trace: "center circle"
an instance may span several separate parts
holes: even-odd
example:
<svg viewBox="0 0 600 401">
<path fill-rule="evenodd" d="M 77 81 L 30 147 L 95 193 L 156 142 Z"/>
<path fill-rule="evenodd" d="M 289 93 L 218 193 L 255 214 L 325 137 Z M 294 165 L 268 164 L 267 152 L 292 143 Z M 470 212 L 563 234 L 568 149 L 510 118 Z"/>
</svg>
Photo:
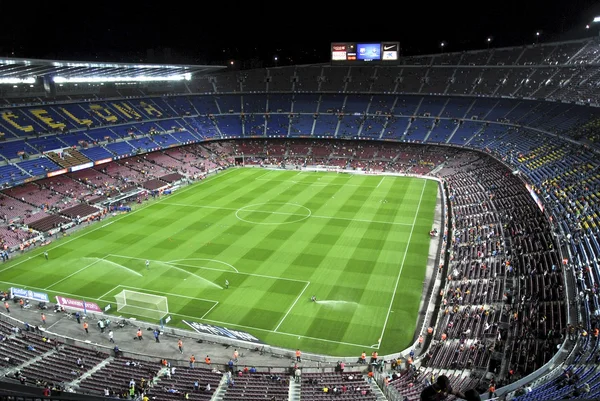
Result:
<svg viewBox="0 0 600 401">
<path fill-rule="evenodd" d="M 296 223 L 304 220 L 310 217 L 312 213 L 310 209 L 299 204 L 283 202 L 267 202 L 248 205 L 241 208 L 236 211 L 235 216 L 241 221 L 249 223 L 267 225 L 276 225 Z"/>
</svg>

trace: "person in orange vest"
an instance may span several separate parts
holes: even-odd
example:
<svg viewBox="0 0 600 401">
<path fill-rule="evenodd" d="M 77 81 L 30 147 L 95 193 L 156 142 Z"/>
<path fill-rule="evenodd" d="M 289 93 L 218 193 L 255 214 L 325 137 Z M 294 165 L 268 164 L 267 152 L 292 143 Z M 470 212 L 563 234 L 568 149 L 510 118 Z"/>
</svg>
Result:
<svg viewBox="0 0 600 401">
<path fill-rule="evenodd" d="M 424 340 L 422 335 L 419 335 L 418 339 L 418 343 L 417 347 L 420 348 L 421 348 Z"/>
<path fill-rule="evenodd" d="M 88 327 L 89 327 L 87 322 L 84 322 L 83 325 L 84 331 L 85 329 L 86 334 L 89 334 Z"/>
<path fill-rule="evenodd" d="M 8 302 L 4 302 L 4 305 L 7 312 L 8 313 L 10 314 L 10 307 Z"/>
<path fill-rule="evenodd" d="M 431 336 L 432 334 L 433 336 L 433 331 L 434 331 L 432 327 L 428 327 L 427 332 L 427 334 Z"/>
<path fill-rule="evenodd" d="M 297 349 L 295 354 L 296 356 L 296 360 L 297 362 L 301 362 L 301 351 L 298 349 Z"/>
<path fill-rule="evenodd" d="M 42 324 L 45 325 L 46 325 L 46 317 L 44 313 L 41 313 Z"/>
<path fill-rule="evenodd" d="M 490 384 L 488 391 L 489 391 L 489 397 L 487 398 L 491 399 L 495 397 L 495 383 L 492 381 Z"/>
<path fill-rule="evenodd" d="M 137 339 L 141 341 L 143 340 L 143 336 L 142 329 L 140 328 L 138 328 L 137 335 Z"/>
<path fill-rule="evenodd" d="M 183 343 L 181 339 L 179 339 L 178 342 L 178 348 L 181 354 L 183 354 Z"/>
<path fill-rule="evenodd" d="M 208 354 L 205 358 L 205 362 L 208 366 L 209 365 L 211 364 L 211 360 Z"/>
<path fill-rule="evenodd" d="M 371 358 L 370 363 L 376 363 L 378 358 L 378 354 L 377 351 L 374 351 L 372 354 Z"/>
<path fill-rule="evenodd" d="M 360 357 L 359 363 L 364 364 L 366 364 L 366 353 L 363 351 Z"/>
<path fill-rule="evenodd" d="M 24 301 L 21 297 L 21 299 L 19 299 L 19 304 L 22 310 L 24 307 Z"/>
<path fill-rule="evenodd" d="M 190 368 L 194 368 L 194 365 L 196 360 L 194 355 L 192 354 L 189 360 L 189 364 Z"/>
<path fill-rule="evenodd" d="M 447 335 L 446 333 L 442 333 L 441 338 L 442 341 L 445 341 L 447 339 Z"/>
<path fill-rule="evenodd" d="M 236 348 L 233 353 L 233 358 L 234 362 L 238 362 L 239 353 Z"/>
</svg>

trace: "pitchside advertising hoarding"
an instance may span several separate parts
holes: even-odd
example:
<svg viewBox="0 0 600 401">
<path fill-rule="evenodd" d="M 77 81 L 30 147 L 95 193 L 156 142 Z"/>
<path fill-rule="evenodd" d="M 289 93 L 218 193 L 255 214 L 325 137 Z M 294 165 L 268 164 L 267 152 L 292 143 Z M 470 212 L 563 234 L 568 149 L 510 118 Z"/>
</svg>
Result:
<svg viewBox="0 0 600 401">
<path fill-rule="evenodd" d="M 332 64 L 359 64 L 372 63 L 384 65 L 387 64 L 397 64 L 399 60 L 400 52 L 399 42 L 338 42 L 331 44 L 331 60 Z"/>
<path fill-rule="evenodd" d="M 101 313 L 102 309 L 95 303 L 89 302 L 82 300 L 73 299 L 60 296 L 56 296 L 57 304 L 62 307 L 66 309 L 74 309 L 84 311 L 84 313 L 90 312 L 97 313 Z"/>
<path fill-rule="evenodd" d="M 10 289 L 11 297 L 21 298 L 31 300 L 42 302 L 49 302 L 49 298 L 48 294 L 20 288 L 12 287 Z"/>
</svg>

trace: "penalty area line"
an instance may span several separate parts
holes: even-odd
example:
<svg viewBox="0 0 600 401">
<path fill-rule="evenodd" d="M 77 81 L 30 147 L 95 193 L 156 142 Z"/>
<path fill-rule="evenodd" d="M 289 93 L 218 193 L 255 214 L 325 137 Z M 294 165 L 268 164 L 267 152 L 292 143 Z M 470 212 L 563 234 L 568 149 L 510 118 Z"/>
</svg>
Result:
<svg viewBox="0 0 600 401">
<path fill-rule="evenodd" d="M 218 301 L 203 315 L 202 316 L 200 319 L 204 319 L 219 303 Z"/>
<path fill-rule="evenodd" d="M 46 290 L 64 281 L 73 276 L 99 262 L 104 260 L 104 258 L 101 258 L 89 264 L 61 279 L 43 289 Z"/>
<path fill-rule="evenodd" d="M 152 290 L 138 287 L 135 287 L 123 285 L 119 285 L 118 287 L 137 290 L 142 293 L 144 292 L 151 293 L 163 294 L 168 296 L 177 297 L 193 300 L 195 300 L 214 303 L 218 305 L 218 301 L 207 299 L 177 294 L 161 291 Z"/>
<path fill-rule="evenodd" d="M 292 333 L 282 332 L 276 332 L 272 330 L 254 327 L 248 326 L 227 322 L 209 319 L 203 319 L 204 321 L 218 324 L 224 327 L 233 326 L 242 328 L 250 330 L 255 330 L 268 333 L 287 336 L 300 337 L 300 338 L 337 344 L 352 346 L 364 348 L 374 348 L 371 346 L 362 344 L 358 344 L 341 341 L 331 340 L 320 338 L 302 335 Z"/>
<path fill-rule="evenodd" d="M 120 288 L 121 286 L 122 285 L 118 285 L 112 288 L 112 289 L 108 291 L 104 294 L 99 297 L 99 299 L 105 299 L 103 298 L 112 292 L 116 289 Z"/>
<path fill-rule="evenodd" d="M 284 332 L 275 332 L 272 330 L 248 326 L 204 318 L 202 320 L 207 322 L 216 323 L 224 327 L 231 326 L 239 327 L 247 329 L 276 334 L 303 338 L 318 341 L 364 348 L 372 348 L 372 346 L 339 341 L 307 336 Z M 43 288 L 25 285 L 21 283 L 17 283 L 0 280 L 0 283 L 16 286 L 27 289 L 44 290 Z M 74 294 L 63 292 L 60 293 L 63 295 L 95 301 L 106 302 L 106 300 L 97 298 L 83 296 L 79 294 Z M 194 319 L 198 319 L 198 317 L 169 312 L 171 315 Z M 188 298 L 193 298 L 191 297 L 187 297 L 177 294 L 172 295 Z M 208 300 L 204 300 L 206 301 L 218 303 L 218 301 Z M 126 286 L 120 285 L 116 287 L 124 287 Z M 133 289 L 137 287 L 129 287 Z M 159 293 L 165 294 L 163 291 Z"/>
<path fill-rule="evenodd" d="M 301 292 L 293 303 L 288 310 L 279 323 L 276 327 L 273 332 L 277 332 L 277 331 L 283 322 L 287 317 L 292 309 L 296 304 L 307 288 L 310 284 L 310 281 L 308 281 Z"/>
</svg>

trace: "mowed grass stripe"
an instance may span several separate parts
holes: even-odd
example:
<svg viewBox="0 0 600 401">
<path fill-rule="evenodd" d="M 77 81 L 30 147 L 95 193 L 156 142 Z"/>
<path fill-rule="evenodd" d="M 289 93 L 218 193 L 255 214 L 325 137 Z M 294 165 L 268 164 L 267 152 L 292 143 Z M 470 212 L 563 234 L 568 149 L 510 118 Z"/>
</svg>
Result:
<svg viewBox="0 0 600 401">
<path fill-rule="evenodd" d="M 414 230 L 407 248 L 407 253 L 404 261 L 403 268 L 396 292 L 396 296 L 391 306 L 391 312 L 382 341 L 382 350 L 389 350 L 391 345 L 399 338 L 405 339 L 400 343 L 402 349 L 410 344 L 419 333 L 415 333 L 418 311 L 422 293 L 431 239 L 429 235 L 433 220 L 438 189 L 438 183 L 428 180 L 425 184 L 418 215 L 416 217 Z"/>
<path fill-rule="evenodd" d="M 198 185 L 191 186 L 96 230 L 94 226 L 79 237 L 81 241 L 58 242 L 59 248 L 51 249 L 48 265 L 42 257 L 33 258 L 5 271 L 25 285 L 43 280 L 43 288 L 86 266 L 81 258 L 103 258 L 110 253 L 139 259 L 120 259 L 110 256 L 109 260 L 124 267 L 104 266 L 84 270 L 58 284 L 59 289 L 91 299 L 102 296 L 121 283 L 153 291 L 185 295 L 174 300 L 171 310 L 175 314 L 200 318 L 209 311 L 192 298 L 210 299 L 220 303 L 205 316 L 205 320 L 245 328 L 265 341 L 276 345 L 338 355 L 356 354 L 361 344 L 373 344 L 382 325 L 374 322 L 373 315 L 383 314 L 389 304 L 390 278 L 397 266 L 411 225 L 396 225 L 388 223 L 412 222 L 410 210 L 416 208 L 415 199 L 409 188 L 413 179 L 388 177 L 379 185 L 381 177 L 352 176 L 344 174 L 267 171 L 260 169 L 239 169 L 220 174 Z M 217 261 L 227 262 L 244 273 L 297 279 L 305 281 L 266 280 L 236 273 Z M 345 300 L 349 303 L 314 304 L 309 301 L 313 285 L 315 289 L 322 288 L 323 300 Z M 390 352 L 399 350 L 399 332 L 390 319 Z M 331 217 L 293 221 L 304 209 L 296 205 L 307 206 L 311 212 Z M 256 210 L 243 213 L 250 221 L 240 221 L 234 212 L 249 205 L 262 203 Z M 429 219 L 418 214 L 417 222 L 428 233 L 435 202 L 434 198 Z M 225 278 L 231 282 L 229 291 L 208 285 L 203 280 L 223 285 Z M 145 258 L 153 260 L 150 270 L 146 272 L 143 262 Z M 160 262 L 178 260 L 176 269 Z M 289 310 L 288 314 L 276 333 L 274 329 Z M 311 281 L 305 293 L 298 298 L 307 281 Z M 424 263 L 415 274 L 424 274 Z M 262 176 L 276 182 L 253 179 Z M 260 225 L 260 222 L 287 224 Z M 203 263 L 209 265 L 212 270 L 202 268 Z M 388 346 L 384 340 L 380 352 Z M 416 309 L 411 318 L 416 321 Z"/>
<path fill-rule="evenodd" d="M 320 333 L 323 338 L 341 338 L 361 342 L 376 341 L 387 310 L 381 303 L 381 299 L 386 297 L 386 292 L 391 295 L 393 283 L 386 274 L 391 274 L 398 261 L 387 268 L 377 261 L 382 255 L 386 255 L 385 240 L 392 226 L 376 224 L 355 223 L 351 221 L 361 209 L 355 208 L 347 221 L 343 221 L 343 230 L 334 236 L 326 236 L 330 225 L 324 227 L 316 234 L 322 239 L 328 238 L 332 241 L 351 239 L 352 248 L 342 252 L 330 243 L 329 252 L 325 258 L 314 255 L 312 249 L 319 245 L 310 243 L 299 253 L 298 260 L 288 268 L 286 273 L 300 269 L 312 271 L 311 280 L 311 294 L 315 294 L 320 299 L 330 302 L 326 308 L 319 308 L 318 313 L 310 318 L 304 315 L 298 317 L 307 331 Z M 337 207 L 347 209 L 347 204 L 342 200 L 350 198 L 365 190 L 358 187 L 327 186 L 317 192 L 312 199 L 325 198 L 342 198 L 333 204 Z M 373 191 L 360 203 L 373 211 L 387 204 L 382 201 L 388 192 L 383 188 L 381 192 Z M 360 301 L 365 290 L 365 283 L 367 288 L 377 288 L 378 292 L 369 292 L 370 296 L 367 305 L 373 306 L 367 313 L 364 308 L 347 308 L 353 303 Z M 354 321 L 362 322 L 356 329 L 343 334 L 340 327 L 355 327 Z M 369 239 L 366 233 L 370 231 L 375 232 Z M 307 262 L 310 266 L 296 266 Z M 305 314 L 305 310 L 299 310 L 298 313 Z M 329 213 L 338 214 L 333 209 Z M 355 318 L 357 312 L 363 313 Z M 421 180 L 415 180 L 420 186 Z M 336 266 L 336 262 L 340 262 L 341 266 Z M 344 260 L 339 255 L 345 255 Z M 337 326 L 336 330 L 330 329 Z"/>
<path fill-rule="evenodd" d="M 353 324 L 348 331 L 348 338 L 356 336 L 360 333 L 368 333 L 368 338 L 361 339 L 363 342 L 378 343 L 382 326 L 387 314 L 387 309 L 381 299 L 390 299 L 394 291 L 395 282 L 392 278 L 398 275 L 398 262 L 403 254 L 400 250 L 405 248 L 409 233 L 408 227 L 401 227 L 371 223 L 369 226 L 372 231 L 378 233 L 376 238 L 364 238 L 358 245 L 354 253 L 354 258 L 360 260 L 366 271 L 375 271 L 380 274 L 371 274 L 365 278 L 364 288 L 376 290 L 364 291 L 359 302 L 360 306 L 373 305 L 367 318 L 356 317 L 360 325 Z M 392 198 L 396 192 L 401 193 L 403 198 L 406 191 L 410 191 L 417 186 L 421 187 L 421 180 L 403 180 L 403 185 L 399 188 L 393 188 L 390 182 L 383 182 L 380 186 L 365 203 L 371 203 L 368 207 L 376 209 L 375 216 L 379 216 L 384 213 L 390 203 L 388 198 Z M 416 212 L 416 205 L 412 204 L 413 210 L 405 212 L 413 217 Z M 365 254 L 365 250 L 376 256 L 369 259 Z M 395 337 L 398 344 L 406 340 L 401 337 Z M 397 241 L 388 241 L 392 238 Z M 395 209 L 400 209 L 397 205 Z"/>
</svg>

